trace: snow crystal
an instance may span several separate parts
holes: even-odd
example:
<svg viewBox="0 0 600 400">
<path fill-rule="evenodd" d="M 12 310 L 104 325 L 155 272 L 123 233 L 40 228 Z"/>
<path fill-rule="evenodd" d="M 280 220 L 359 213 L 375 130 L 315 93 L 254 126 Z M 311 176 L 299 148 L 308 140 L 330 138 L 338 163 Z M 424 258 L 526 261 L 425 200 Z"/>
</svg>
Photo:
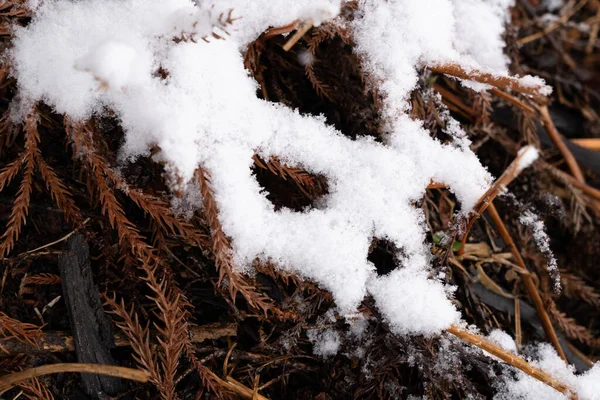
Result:
<svg viewBox="0 0 600 400">
<path fill-rule="evenodd" d="M 310 329 L 307 333 L 308 338 L 313 344 L 313 354 L 326 358 L 337 354 L 341 343 L 341 340 L 338 332 L 334 329 L 316 330 L 318 329 Z"/>
<path fill-rule="evenodd" d="M 340 1 L 292 0 L 224 0 L 196 6 L 188 0 L 41 1 L 29 26 L 16 29 L 12 58 L 22 97 L 43 101 L 74 119 L 86 119 L 110 107 L 119 118 L 126 135 L 120 154 L 123 162 L 148 153 L 153 145 L 161 149 L 155 159 L 163 161 L 172 179 L 191 191 L 199 190 L 190 182 L 199 163 L 210 173 L 221 224 L 232 241 L 234 259 L 241 271 L 250 272 L 255 260 L 269 261 L 286 270 L 314 280 L 332 292 L 341 313 L 350 316 L 366 295 L 371 293 L 383 315 L 397 333 L 432 335 L 460 320 L 459 313 L 448 298 L 449 289 L 436 277 L 429 277 L 430 250 L 425 243 L 424 213 L 414 206 L 431 180 L 444 183 L 454 192 L 466 214 L 490 185 L 491 177 L 469 148 L 470 142 L 457 124 L 449 126 L 457 140 L 447 146 L 432 138 L 422 124 L 408 117 L 410 93 L 417 85 L 420 68 L 429 64 L 452 62 L 491 71 L 506 69 L 500 38 L 509 0 L 361 1 L 355 20 L 348 24 L 367 73 L 379 83 L 383 98 L 384 144 L 365 137 L 352 141 L 319 117 L 304 116 L 280 104 L 269 103 L 256 97 L 257 84 L 243 67 L 243 54 L 248 44 L 270 27 L 285 25 L 298 18 L 312 19 L 315 25 L 337 14 Z M 330 191 L 316 208 L 299 213 L 284 208 L 276 212 L 252 172 L 254 153 L 265 159 L 276 156 L 283 162 L 326 177 Z M 367 256 L 373 237 L 387 240 L 402 250 L 400 266 L 386 276 L 378 276 Z M 192 41 L 219 29 L 218 17 L 232 9 L 236 20 L 225 40 Z M 484 35 L 482 24 L 477 24 L 479 44 L 467 36 L 477 12 L 481 13 L 492 28 Z M 197 204 L 197 197 L 191 196 L 181 204 Z"/>
<path fill-rule="evenodd" d="M 545 226 L 538 216 L 527 209 L 519 218 L 519 222 L 527 226 L 531 229 L 534 240 L 539 249 L 544 255 L 547 261 L 547 269 L 554 278 L 554 291 L 559 292 L 561 287 L 559 271 L 557 262 L 550 247 L 550 240 L 548 235 L 545 230 Z"/>
<path fill-rule="evenodd" d="M 571 365 L 566 365 L 549 344 L 541 344 L 534 349 L 535 357 L 528 361 L 533 365 L 543 370 L 567 385 L 583 400 L 600 400 L 600 363 L 596 363 L 591 369 L 580 375 L 575 375 L 575 368 Z M 536 400 L 540 399 L 557 400 L 564 400 L 570 398 L 538 380 L 518 370 L 515 378 L 505 377 L 505 382 L 499 386 L 499 392 L 493 399 L 500 400 Z"/>
</svg>

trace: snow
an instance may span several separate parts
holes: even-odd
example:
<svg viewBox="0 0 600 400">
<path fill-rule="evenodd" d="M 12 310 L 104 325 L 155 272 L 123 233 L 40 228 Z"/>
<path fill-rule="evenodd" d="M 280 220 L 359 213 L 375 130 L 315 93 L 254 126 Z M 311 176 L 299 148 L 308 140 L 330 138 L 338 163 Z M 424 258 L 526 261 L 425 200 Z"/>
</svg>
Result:
<svg viewBox="0 0 600 400">
<path fill-rule="evenodd" d="M 339 4 L 332 4 L 328 2 L 320 2 L 322 3 L 312 4 L 307 6 L 301 10 L 298 15 L 299 20 L 311 22 L 313 26 L 319 26 L 324 22 L 331 19 L 335 18 L 339 14 L 340 10 Z"/>
<path fill-rule="evenodd" d="M 596 363 L 592 368 L 583 374 L 577 375 L 573 366 L 566 364 L 549 344 L 541 344 L 533 349 L 534 356 L 528 361 L 533 365 L 543 370 L 570 387 L 578 396 L 582 400 L 600 400 L 600 363 Z M 570 398 L 555 390 L 538 380 L 518 370 L 514 379 L 505 374 L 505 381 L 500 386 L 500 390 L 494 398 L 496 400 L 536 400 L 540 399 L 555 400 L 564 400 Z"/>
<path fill-rule="evenodd" d="M 506 350 L 515 353 L 517 352 L 517 348 L 515 340 L 507 333 L 499 329 L 493 329 L 487 337 L 488 340 Z"/>
<path fill-rule="evenodd" d="M 539 158 L 539 153 L 537 149 L 533 146 L 529 145 L 524 147 L 520 149 L 517 156 L 519 159 L 516 172 L 517 174 L 528 167 Z"/>
<path fill-rule="evenodd" d="M 225 0 L 196 6 L 189 0 L 83 0 L 75 2 L 59 0 L 41 2 L 27 28 L 16 28 L 12 58 L 21 96 L 32 101 L 41 100 L 75 120 L 84 120 L 110 109 L 118 116 L 127 136 L 119 154 L 122 163 L 147 154 L 154 145 L 161 149 L 155 160 L 164 162 L 173 188 L 197 193 L 192 177 L 199 164 L 209 172 L 224 231 L 232 240 L 234 260 L 240 271 L 250 273 L 255 260 L 270 261 L 280 268 L 316 281 L 331 292 L 342 315 L 352 315 L 365 296 L 373 295 L 382 314 L 396 333 L 434 335 L 461 319 L 450 299 L 452 290 L 429 272 L 430 251 L 425 241 L 426 228 L 422 211 L 415 206 L 431 180 L 445 183 L 453 191 L 466 215 L 493 180 L 469 148 L 470 142 L 458 124 L 451 124 L 453 143 L 445 145 L 434 139 L 421 123 L 408 117 L 410 92 L 416 87 L 420 69 L 427 65 L 450 62 L 505 74 L 506 64 L 501 36 L 510 1 L 491 0 L 361 1 L 355 20 L 348 24 L 367 73 L 377 82 L 384 97 L 385 141 L 381 144 L 369 138 L 350 140 L 319 117 L 304 116 L 280 104 L 275 104 L 256 98 L 257 84 L 243 67 L 244 48 L 270 26 L 282 26 L 296 19 L 311 19 L 314 25 L 338 14 L 339 2 L 302 0 Z M 275 156 L 285 163 L 327 177 L 329 191 L 316 208 L 300 212 L 274 208 L 251 172 L 253 154 L 265 159 Z M 373 237 L 391 241 L 401 252 L 398 269 L 380 277 L 366 257 Z M 218 18 L 232 10 L 237 19 L 224 35 Z M 336 341 L 328 333 L 322 353 L 330 355 Z M 195 196 L 188 195 L 177 204 L 200 207 Z M 491 25 L 488 31 L 482 23 L 472 27 L 478 15 Z M 469 29 L 477 27 L 477 43 L 468 34 Z M 165 79 L 156 73 L 160 69 L 169 73 Z M 211 38 L 213 30 L 226 40 Z"/>
<path fill-rule="evenodd" d="M 340 336 L 336 329 L 331 328 L 322 330 L 312 329 L 308 330 L 307 335 L 309 339 L 313 344 L 313 354 L 314 354 L 323 358 L 327 358 L 337 354 L 341 344 Z"/>
</svg>

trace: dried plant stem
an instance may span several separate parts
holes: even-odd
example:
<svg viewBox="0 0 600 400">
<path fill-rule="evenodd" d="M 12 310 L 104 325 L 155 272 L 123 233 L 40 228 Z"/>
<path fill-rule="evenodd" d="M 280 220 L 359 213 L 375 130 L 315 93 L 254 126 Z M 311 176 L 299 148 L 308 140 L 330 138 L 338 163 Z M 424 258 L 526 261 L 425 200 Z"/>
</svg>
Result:
<svg viewBox="0 0 600 400">
<path fill-rule="evenodd" d="M 576 395 L 572 394 L 572 390 L 568 386 L 542 370 L 533 366 L 520 357 L 511 353 L 475 334 L 471 333 L 466 330 L 453 325 L 446 331 L 468 343 L 478 347 L 494 356 L 499 358 L 530 376 L 544 383 L 558 391 L 566 395 L 570 395 L 570 399 L 577 399 Z"/>
<path fill-rule="evenodd" d="M 560 134 L 556 128 L 552 120 L 546 105 L 538 107 L 541 116 L 543 124 L 551 139 L 555 145 L 559 150 L 564 158 L 571 173 L 578 181 L 585 183 L 585 178 L 575 158 L 564 142 Z"/>
<path fill-rule="evenodd" d="M 297 31 L 294 34 L 284 45 L 283 48 L 286 52 L 290 50 L 304 35 L 313 26 L 312 21 L 305 21 L 299 23 Z"/>
<path fill-rule="evenodd" d="M 474 70 L 467 70 L 458 64 L 449 63 L 449 64 L 430 66 L 426 67 L 432 71 L 462 79 L 475 81 L 481 83 L 491 85 L 503 89 L 510 90 L 528 95 L 538 99 L 544 98 L 543 93 L 547 87 L 543 86 L 526 85 L 517 78 L 509 76 L 497 75 L 490 73 L 473 69 Z"/>
<path fill-rule="evenodd" d="M 75 350 L 73 339 L 69 332 L 61 331 L 50 331 L 46 332 L 40 332 L 36 338 L 35 343 L 26 343 L 15 338 L 2 341 L 2 356 L 10 357 L 19 354 L 36 354 L 45 352 L 50 353 L 67 352 Z M 193 327 L 189 329 L 190 343 L 200 343 L 206 340 L 212 340 L 227 337 L 236 336 L 237 332 L 237 324 L 217 324 L 209 324 Z M 123 347 L 132 346 L 131 340 L 124 334 L 118 333 L 114 335 L 114 343 L 116 347 Z M 156 337 L 155 332 L 150 332 L 151 337 Z M 149 344 L 153 345 L 157 343 L 151 340 Z"/>
<path fill-rule="evenodd" d="M 228 390 L 233 392 L 237 394 L 246 399 L 253 400 L 268 400 L 267 398 L 244 385 L 238 381 L 229 376 L 224 380 L 219 377 L 211 371 L 207 369 L 207 371 L 216 382 L 220 385 Z"/>
<path fill-rule="evenodd" d="M 526 289 L 542 322 L 543 327 L 548 338 L 561 358 L 566 361 L 566 357 L 562 348 L 544 305 L 540 295 L 530 274 L 522 274 L 521 276 Z M 488 213 L 507 248 L 511 252 L 514 257 L 516 262 L 522 269 L 527 271 L 528 269 L 502 219 L 498 213 L 494 205 L 490 204 L 488 208 Z"/>
<path fill-rule="evenodd" d="M 58 363 L 31 368 L 26 370 L 6 375 L 0 377 L 0 391 L 4 391 L 12 387 L 30 379 L 49 374 L 70 372 L 79 373 L 85 373 L 98 374 L 122 378 L 144 383 L 148 381 L 149 377 L 148 373 L 141 370 L 116 366 L 110 365 L 77 363 Z"/>
<path fill-rule="evenodd" d="M 463 254 L 466 242 L 470 231 L 474 223 L 491 204 L 496 197 L 505 190 L 510 183 L 519 175 L 523 168 L 521 162 L 522 159 L 526 152 L 522 150 L 502 174 L 478 201 L 474 208 L 474 212 L 467 223 L 466 229 L 461 241 L 462 245 L 459 254 Z"/>
<path fill-rule="evenodd" d="M 299 20 L 295 20 L 290 23 L 286 25 L 278 27 L 268 29 L 262 36 L 263 39 L 267 39 L 278 35 L 285 34 L 291 32 L 296 28 Z"/>
<path fill-rule="evenodd" d="M 578 139 L 571 139 L 570 141 L 582 147 L 584 147 L 591 150 L 600 151 L 600 139 L 596 138 L 580 138 Z"/>
<path fill-rule="evenodd" d="M 514 105 L 522 110 L 528 114 L 532 115 L 535 114 L 535 109 L 516 97 L 509 94 L 495 87 L 489 90 L 491 93 Z"/>
</svg>

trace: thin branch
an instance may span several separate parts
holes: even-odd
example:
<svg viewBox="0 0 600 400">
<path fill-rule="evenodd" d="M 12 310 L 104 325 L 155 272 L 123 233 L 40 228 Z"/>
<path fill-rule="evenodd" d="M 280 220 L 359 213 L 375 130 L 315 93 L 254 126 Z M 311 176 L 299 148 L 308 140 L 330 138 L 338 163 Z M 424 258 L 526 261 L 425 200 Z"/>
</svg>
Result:
<svg viewBox="0 0 600 400">
<path fill-rule="evenodd" d="M 566 361 L 566 357 L 562 348 L 544 305 L 540 295 L 530 274 L 521 274 L 522 279 L 526 289 L 537 311 L 547 336 L 561 358 Z M 527 267 L 521 256 L 519 251 L 505 225 L 493 204 L 489 204 L 488 213 L 507 248 L 512 254 L 517 264 L 524 270 L 528 271 Z"/>
<path fill-rule="evenodd" d="M 59 363 L 30 368 L 23 371 L 13 373 L 0 377 L 0 391 L 4 391 L 9 389 L 14 386 L 33 378 L 50 374 L 70 372 L 79 373 L 87 373 L 104 375 L 122 378 L 144 383 L 148 381 L 149 377 L 148 373 L 145 371 L 129 368 L 110 365 L 96 364 L 72 363 Z"/>
<path fill-rule="evenodd" d="M 543 99 L 551 90 L 549 86 L 543 85 L 535 85 L 525 84 L 522 79 L 514 77 L 494 74 L 487 72 L 474 69 L 468 70 L 458 64 L 448 63 L 448 64 L 429 66 L 427 68 L 434 72 L 447 75 L 466 80 L 470 80 L 489 85 L 502 89 L 509 90 L 529 95 L 537 99 Z"/>
<path fill-rule="evenodd" d="M 569 387 L 544 371 L 530 364 L 520 357 L 514 354 L 509 352 L 479 336 L 459 327 L 453 325 L 446 331 L 468 343 L 476 346 L 494 356 L 499 358 L 528 375 L 544 383 L 565 395 L 569 395 L 572 400 L 577 399 L 577 397 Z"/>
<path fill-rule="evenodd" d="M 543 124 L 551 139 L 562 155 L 565 160 L 572 175 L 581 183 L 585 183 L 585 178 L 575 158 L 566 145 L 562 137 L 556 128 L 552 120 L 546 105 L 538 107 L 541 116 Z"/>
<path fill-rule="evenodd" d="M 522 161 L 528 150 L 527 148 L 522 148 L 513 161 L 506 169 L 503 173 L 477 202 L 474 208 L 474 211 L 467 224 L 465 232 L 462 238 L 462 245 L 459 254 L 463 253 L 470 230 L 475 222 L 492 203 L 495 198 L 501 193 L 505 191 L 507 187 L 520 173 L 523 169 L 523 165 Z"/>
</svg>

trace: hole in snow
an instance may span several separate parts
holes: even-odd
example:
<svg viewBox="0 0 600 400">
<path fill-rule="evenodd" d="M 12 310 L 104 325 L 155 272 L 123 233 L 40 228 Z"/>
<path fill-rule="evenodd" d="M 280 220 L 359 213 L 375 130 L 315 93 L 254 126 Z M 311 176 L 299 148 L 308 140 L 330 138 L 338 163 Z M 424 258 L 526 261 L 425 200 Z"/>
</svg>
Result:
<svg viewBox="0 0 600 400">
<path fill-rule="evenodd" d="M 257 156 L 252 170 L 259 184 L 266 192 L 266 197 L 275 206 L 275 210 L 279 210 L 283 207 L 291 209 L 298 212 L 313 208 L 315 208 L 319 200 L 324 196 L 328 194 L 328 188 L 325 176 L 314 175 L 300 168 L 285 165 L 274 159 L 267 162 Z"/>
<path fill-rule="evenodd" d="M 398 257 L 403 251 L 394 244 L 387 240 L 374 238 L 372 242 L 367 260 L 371 262 L 375 265 L 378 276 L 386 275 L 392 271 L 397 267 L 399 262 Z"/>
<path fill-rule="evenodd" d="M 338 37 L 324 40 L 316 48 L 314 53 L 310 53 L 310 41 L 317 35 L 316 31 L 311 35 L 307 35 L 286 53 L 281 47 L 289 38 L 279 36 L 266 40 L 263 45 L 259 42 L 251 43 L 246 54 L 246 68 L 250 69 L 256 80 L 261 86 L 257 93 L 260 98 L 282 103 L 292 108 L 297 108 L 300 113 L 326 117 L 326 123 L 332 125 L 345 135 L 353 140 L 361 136 L 371 136 L 379 140 L 380 104 L 372 90 L 368 86 L 368 80 L 363 73 L 357 56 L 352 52 L 352 47 L 346 44 Z M 260 48 L 259 56 L 255 55 L 257 47 Z M 254 63 L 250 60 L 261 60 Z"/>
</svg>

